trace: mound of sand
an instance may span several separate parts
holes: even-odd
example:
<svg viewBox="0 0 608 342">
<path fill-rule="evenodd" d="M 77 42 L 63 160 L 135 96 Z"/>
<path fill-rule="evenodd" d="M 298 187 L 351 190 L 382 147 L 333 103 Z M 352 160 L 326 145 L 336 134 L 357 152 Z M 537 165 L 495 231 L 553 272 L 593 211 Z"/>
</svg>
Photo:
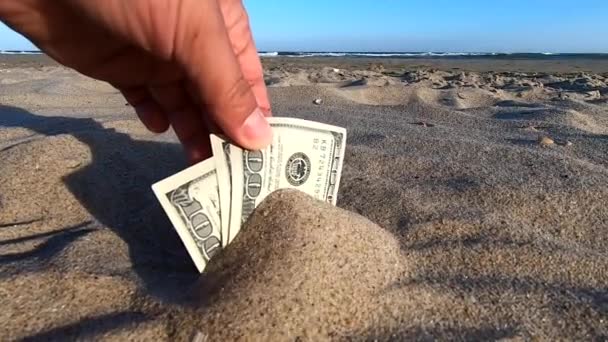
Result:
<svg viewBox="0 0 608 342">
<path fill-rule="evenodd" d="M 199 300 L 206 304 L 201 312 L 182 322 L 178 330 L 187 334 L 197 329 L 213 340 L 233 340 L 239 338 L 255 340 L 318 340 L 357 334 L 386 323 L 387 298 L 385 294 L 404 272 L 404 260 L 401 256 L 399 244 L 393 235 L 362 217 L 315 200 L 302 193 L 293 190 L 275 192 L 257 209 L 234 243 L 220 256 L 209 265 L 203 276 L 198 293 Z"/>
</svg>

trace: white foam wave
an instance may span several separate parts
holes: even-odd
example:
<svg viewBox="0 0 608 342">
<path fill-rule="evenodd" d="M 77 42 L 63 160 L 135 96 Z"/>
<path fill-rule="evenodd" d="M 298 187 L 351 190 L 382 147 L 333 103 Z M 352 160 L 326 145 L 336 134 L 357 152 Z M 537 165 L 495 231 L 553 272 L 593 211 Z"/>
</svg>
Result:
<svg viewBox="0 0 608 342">
<path fill-rule="evenodd" d="M 42 52 L 38 51 L 27 51 L 9 50 L 0 50 L 0 54 L 7 55 L 35 55 L 42 54 Z"/>
<path fill-rule="evenodd" d="M 279 53 L 277 52 L 258 52 L 258 55 L 261 57 L 275 57 L 279 55 Z"/>
<path fill-rule="evenodd" d="M 298 58 L 303 57 L 444 57 L 467 56 L 494 56 L 498 53 L 482 53 L 460 52 L 419 52 L 397 53 L 356 52 L 303 52 L 298 53 L 285 53 L 281 56 Z"/>
</svg>

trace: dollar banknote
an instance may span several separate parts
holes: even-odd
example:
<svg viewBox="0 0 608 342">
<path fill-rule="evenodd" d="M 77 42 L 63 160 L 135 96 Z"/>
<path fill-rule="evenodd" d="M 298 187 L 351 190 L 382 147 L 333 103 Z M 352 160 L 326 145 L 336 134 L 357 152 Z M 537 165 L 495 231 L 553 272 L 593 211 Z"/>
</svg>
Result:
<svg viewBox="0 0 608 342">
<path fill-rule="evenodd" d="M 273 141 L 267 148 L 257 151 L 244 150 L 235 145 L 231 145 L 229 154 L 231 169 L 231 204 L 228 243 L 232 242 L 242 225 L 253 211 L 268 195 L 276 190 L 290 188 L 297 189 L 315 198 L 335 205 L 345 152 L 346 132 L 344 128 L 294 118 L 268 118 L 273 131 Z"/>
<path fill-rule="evenodd" d="M 294 118 L 268 118 L 273 131 L 273 141 L 267 148 L 257 151 L 243 150 L 222 136 L 210 135 L 213 157 L 153 185 L 153 190 L 178 233 L 199 271 L 203 271 L 210 259 L 234 240 L 243 224 L 259 204 L 271 193 L 279 189 L 291 188 L 300 190 L 317 199 L 336 204 L 338 190 L 344 157 L 347 131 L 343 128 Z"/>
<path fill-rule="evenodd" d="M 218 184 L 215 162 L 213 159 L 208 159 L 157 183 L 152 186 L 154 192 L 198 269 L 201 273 L 211 258 L 222 249 L 221 236 L 221 215 Z"/>
<path fill-rule="evenodd" d="M 229 229 L 231 201 L 231 177 L 230 152 L 230 143 L 224 138 L 212 134 L 210 137 L 211 147 L 212 145 L 213 158 L 215 162 L 217 173 L 219 197 L 220 201 L 220 210 L 224 213 L 221 217 L 222 241 L 222 246 L 225 247 L 228 243 L 228 237 L 231 235 Z"/>
</svg>

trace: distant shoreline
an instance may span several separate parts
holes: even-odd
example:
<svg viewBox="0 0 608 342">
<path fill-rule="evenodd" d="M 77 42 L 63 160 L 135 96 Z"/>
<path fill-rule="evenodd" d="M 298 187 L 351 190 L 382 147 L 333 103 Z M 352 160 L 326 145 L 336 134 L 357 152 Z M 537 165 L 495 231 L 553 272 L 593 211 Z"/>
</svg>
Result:
<svg viewBox="0 0 608 342">
<path fill-rule="evenodd" d="M 315 56 L 310 56 L 299 58 L 282 55 L 267 56 L 262 54 L 262 62 L 266 68 L 293 66 L 300 68 L 319 68 L 325 66 L 344 69 L 356 69 L 363 70 L 369 68 L 373 64 L 380 64 L 388 71 L 396 71 L 411 70 L 421 68 L 432 68 L 442 70 L 452 70 L 459 69 L 464 71 L 485 72 L 514 72 L 537 73 L 575 73 L 579 72 L 596 73 L 608 73 L 608 54 L 561 54 L 557 55 L 527 54 L 483 56 L 479 55 L 459 56 L 442 56 L 397 57 L 385 55 L 380 57 L 359 55 L 355 56 L 335 56 L 331 55 Z M 0 54 L 0 68 L 57 66 L 60 65 L 44 54 L 34 54 L 20 53 Z"/>
</svg>

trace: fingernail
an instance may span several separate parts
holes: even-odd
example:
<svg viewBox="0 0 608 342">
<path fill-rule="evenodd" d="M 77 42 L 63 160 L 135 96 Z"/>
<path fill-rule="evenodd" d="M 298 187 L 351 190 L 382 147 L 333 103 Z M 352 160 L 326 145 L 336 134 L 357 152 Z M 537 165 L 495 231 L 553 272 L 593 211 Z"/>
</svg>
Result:
<svg viewBox="0 0 608 342">
<path fill-rule="evenodd" d="M 244 122 L 242 128 L 244 136 L 250 145 L 249 147 L 255 149 L 263 148 L 270 144 L 272 140 L 272 130 L 262 111 L 257 107 Z"/>
</svg>

